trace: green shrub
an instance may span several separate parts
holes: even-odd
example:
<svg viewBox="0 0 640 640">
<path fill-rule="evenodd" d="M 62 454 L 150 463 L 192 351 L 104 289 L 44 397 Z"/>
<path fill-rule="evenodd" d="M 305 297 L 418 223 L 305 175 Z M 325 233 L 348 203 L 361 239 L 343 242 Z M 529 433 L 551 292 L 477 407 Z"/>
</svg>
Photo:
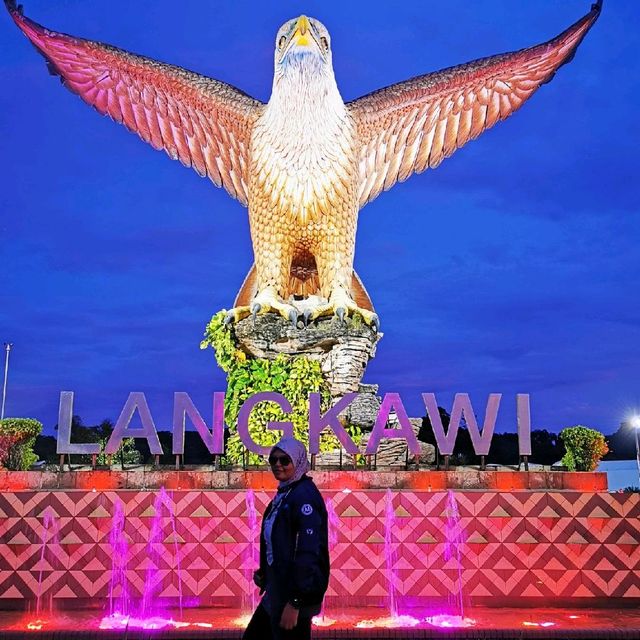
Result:
<svg viewBox="0 0 640 640">
<path fill-rule="evenodd" d="M 596 430 L 583 426 L 579 425 L 572 427 L 566 428 L 561 431 L 559 435 L 566 448 L 566 452 L 562 460 L 562 464 L 570 471 L 592 471 L 596 469 L 600 460 L 608 451 L 608 447 L 602 434 Z"/>
<path fill-rule="evenodd" d="M 38 456 L 33 452 L 36 438 L 42 431 L 42 424 L 35 419 L 17 418 L 7 418 L 0 421 L 0 466 L 4 466 L 10 470 L 27 470 L 38 460 Z"/>
<path fill-rule="evenodd" d="M 135 447 L 135 438 L 124 438 L 121 442 L 116 452 L 112 454 L 111 459 L 113 464 L 130 465 L 140 464 L 142 460 L 142 455 Z M 108 441 L 109 437 L 102 437 L 99 441 L 101 445 L 101 452 L 97 455 L 96 462 L 97 466 L 102 466 L 107 465 L 109 456 L 103 452 Z"/>
<path fill-rule="evenodd" d="M 273 360 L 250 357 L 236 347 L 231 328 L 223 323 L 225 311 L 215 314 L 207 326 L 201 348 L 212 347 L 215 351 L 217 363 L 227 374 L 227 389 L 225 397 L 225 422 L 230 428 L 230 435 L 227 441 L 225 455 L 233 463 L 242 462 L 244 448 L 237 431 L 237 420 L 240 407 L 251 396 L 260 392 L 275 391 L 285 396 L 292 406 L 291 414 L 284 414 L 274 402 L 264 402 L 254 406 L 249 419 L 249 431 L 253 440 L 261 446 L 273 446 L 280 438 L 280 432 L 264 428 L 269 421 L 288 421 L 294 423 L 294 437 L 308 445 L 308 394 L 321 393 L 321 410 L 326 411 L 330 405 L 330 396 L 318 361 L 301 356 L 293 357 L 282 355 Z M 322 434 L 320 444 L 321 451 L 329 451 L 339 447 L 339 442 L 335 436 Z M 346 426 L 347 430 L 357 444 L 361 438 L 361 430 L 356 426 Z M 259 455 L 249 453 L 249 465 L 264 463 Z"/>
</svg>

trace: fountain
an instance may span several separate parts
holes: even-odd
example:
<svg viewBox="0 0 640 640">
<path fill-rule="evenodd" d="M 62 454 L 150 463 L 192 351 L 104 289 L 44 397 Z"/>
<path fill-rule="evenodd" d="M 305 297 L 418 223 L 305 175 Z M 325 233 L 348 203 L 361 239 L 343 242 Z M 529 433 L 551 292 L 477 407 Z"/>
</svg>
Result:
<svg viewBox="0 0 640 640">
<path fill-rule="evenodd" d="M 449 613 L 430 616 L 425 620 L 431 625 L 443 628 L 453 628 L 473 626 L 475 621 L 465 617 L 465 600 L 462 575 L 463 567 L 463 547 L 466 541 L 457 503 L 454 491 L 448 490 L 446 494 L 446 523 L 445 532 L 446 538 L 444 550 L 444 555 L 447 562 L 454 562 L 457 575 L 454 589 L 448 594 Z"/>
<path fill-rule="evenodd" d="M 43 575 L 46 564 L 51 570 L 55 570 L 55 566 L 59 563 L 59 553 L 52 552 L 50 547 L 60 545 L 58 520 L 56 514 L 48 507 L 43 514 L 43 526 L 41 538 L 41 546 L 39 559 L 38 588 L 36 602 L 36 616 L 40 616 L 43 612 Z M 47 613 L 51 616 L 53 612 L 53 590 L 49 590 Z M 48 555 L 47 550 L 51 551 Z"/>
<path fill-rule="evenodd" d="M 388 604 L 389 614 L 392 619 L 398 618 L 397 598 L 396 587 L 397 576 L 395 572 L 396 554 L 392 544 L 393 536 L 393 530 L 395 527 L 395 514 L 393 506 L 393 495 L 390 489 L 387 489 L 385 500 L 385 518 L 384 549 L 385 563 L 387 575 L 388 595 Z"/>
<path fill-rule="evenodd" d="M 238 617 L 251 595 L 242 600 L 236 595 L 184 610 L 184 617 L 178 610 L 179 600 L 189 594 L 178 581 L 181 570 L 190 571 L 195 554 L 182 555 L 181 525 L 174 514 L 174 504 L 186 505 L 179 510 L 193 533 L 189 540 L 200 538 L 196 530 L 207 533 L 208 553 L 216 554 L 218 541 L 207 518 L 216 513 L 216 502 L 208 495 L 175 498 L 163 490 L 155 494 L 141 493 L 133 503 L 129 495 L 94 497 L 89 493 L 68 492 L 45 506 L 28 504 L 33 494 L 25 493 L 18 498 L 25 516 L 6 516 L 7 561 L 17 563 L 26 541 L 31 545 L 29 565 L 33 596 L 28 617 L 4 619 L 20 637 L 70 637 L 75 631 L 95 629 L 97 637 L 167 629 L 172 637 L 194 638 L 194 629 L 215 629 L 228 638 L 248 621 Z M 354 491 L 343 487 L 337 497 L 327 498 L 328 541 L 333 561 L 335 592 L 345 593 L 341 580 L 357 582 L 371 602 L 347 607 L 344 598 L 330 593 L 325 610 L 313 621 L 314 627 L 331 627 L 331 634 L 357 635 L 363 638 L 396 638 L 402 629 L 441 630 L 453 638 L 470 633 L 465 627 L 475 626 L 479 637 L 495 637 L 504 630 L 520 629 L 524 635 L 555 629 L 558 637 L 570 629 L 574 637 L 595 637 L 594 626 L 610 630 L 623 623 L 626 629 L 640 629 L 640 615 L 609 609 L 595 616 L 560 610 L 485 608 L 474 602 L 473 621 L 469 612 L 470 601 L 463 588 L 475 574 L 472 556 L 474 546 L 467 543 L 465 531 L 475 531 L 483 521 L 460 517 L 464 501 L 471 502 L 468 495 L 452 491 L 418 495 L 418 500 L 408 500 L 396 490 Z M 51 609 L 69 594 L 62 571 L 85 538 L 94 534 L 92 545 L 106 545 L 112 571 L 101 576 L 99 597 L 106 617 L 95 619 L 90 610 L 62 614 Z M 241 496 L 242 518 L 232 521 L 246 536 L 242 543 L 236 542 L 227 576 L 235 580 L 231 594 L 238 594 L 237 574 L 257 565 L 258 496 L 249 491 Z M 375 568 L 373 582 L 364 584 L 356 570 L 340 571 L 340 564 L 349 553 L 350 538 L 356 540 L 355 552 L 367 555 L 356 559 L 364 569 Z M 440 576 L 444 577 L 438 589 L 444 602 L 439 606 L 413 597 L 419 589 L 428 594 Z M 416 583 L 411 567 L 426 564 L 435 572 Z M 364 527 L 353 526 L 349 536 L 343 533 L 349 518 L 369 518 Z M 63 511 L 70 504 L 79 505 L 73 530 Z M 421 562 L 415 563 L 401 544 L 422 543 L 411 550 Z M 235 519 L 239 500 L 231 494 L 229 511 Z M 476 509 L 491 514 L 495 508 L 495 500 Z M 631 541 L 620 543 L 621 553 L 635 549 Z M 208 577 L 198 561 L 192 575 Z M 442 549 L 426 563 L 423 554 Z M 434 517 L 438 524 L 424 522 L 426 512 Z M 87 536 L 83 535 L 89 517 L 92 528 Z M 24 536 L 25 527 L 31 527 L 33 537 Z M 615 495 L 610 504 L 619 505 L 620 497 Z M 531 515 L 533 523 L 545 521 Z M 561 511 L 560 497 L 554 507 Z M 5 629 L 0 620 L 0 637 Z M 0 507 L 8 510 L 6 500 Z"/>
<path fill-rule="evenodd" d="M 128 545 L 124 530 L 125 524 L 124 505 L 119 499 L 115 504 L 109 539 L 111 549 L 112 565 L 109 589 L 109 607 L 110 617 L 118 614 L 127 616 L 130 612 L 130 597 L 126 574 L 128 559 Z"/>
<path fill-rule="evenodd" d="M 339 517 L 337 513 L 332 499 L 330 498 L 326 501 L 326 505 L 328 517 L 328 530 L 329 548 L 332 552 L 338 543 L 338 533 L 340 526 Z"/>
<path fill-rule="evenodd" d="M 339 517 L 337 513 L 332 498 L 326 499 L 326 506 L 328 518 L 328 539 L 330 553 L 334 550 L 338 542 L 338 533 L 340 526 Z M 326 614 L 327 605 L 325 600 L 322 605 L 322 609 L 319 615 L 313 618 L 313 623 L 315 627 L 329 627 L 335 624 L 336 620 Z"/>
<path fill-rule="evenodd" d="M 257 596 L 255 587 L 253 581 L 253 573 L 259 565 L 258 555 L 259 535 L 260 530 L 255 502 L 255 495 L 253 489 L 248 489 L 245 496 L 245 502 L 249 528 L 249 537 L 244 552 L 243 564 L 244 566 L 244 575 L 247 586 L 247 595 L 244 609 L 252 612 L 256 609 L 257 603 Z"/>
<path fill-rule="evenodd" d="M 174 546 L 174 560 L 176 569 L 179 613 L 183 618 L 183 596 L 180 553 L 175 514 L 171 500 L 162 486 L 155 498 L 153 506 L 154 513 L 147 545 L 147 555 L 148 561 L 142 598 L 135 616 L 131 602 L 130 590 L 127 578 L 128 546 L 125 534 L 125 518 L 122 503 L 116 501 L 110 534 L 110 540 L 112 563 L 112 571 L 109 590 L 109 602 L 110 614 L 101 620 L 100 629 L 121 629 L 134 627 L 145 629 L 158 629 L 170 626 L 177 628 L 185 625 L 170 619 L 165 619 L 160 615 L 161 603 L 157 597 L 158 583 L 157 574 L 161 558 L 159 548 L 166 538 L 163 520 L 163 510 L 167 513 Z M 118 588 L 120 593 L 117 597 Z"/>
</svg>

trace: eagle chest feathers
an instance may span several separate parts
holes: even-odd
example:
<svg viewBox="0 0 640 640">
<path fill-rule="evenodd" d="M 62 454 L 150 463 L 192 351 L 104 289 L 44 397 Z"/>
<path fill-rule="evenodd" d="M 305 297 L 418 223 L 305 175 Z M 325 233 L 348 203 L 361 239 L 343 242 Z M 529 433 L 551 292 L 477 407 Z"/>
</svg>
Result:
<svg viewBox="0 0 640 640">
<path fill-rule="evenodd" d="M 302 242 L 311 248 L 320 236 L 344 233 L 346 227 L 354 227 L 357 214 L 357 168 L 353 122 L 341 100 L 313 101 L 310 96 L 299 96 L 290 100 L 274 97 L 266 107 L 262 115 L 255 123 L 252 138 L 249 189 L 249 210 L 252 228 L 266 224 L 270 225 L 273 231 L 286 229 L 286 235 L 295 243 Z"/>
</svg>

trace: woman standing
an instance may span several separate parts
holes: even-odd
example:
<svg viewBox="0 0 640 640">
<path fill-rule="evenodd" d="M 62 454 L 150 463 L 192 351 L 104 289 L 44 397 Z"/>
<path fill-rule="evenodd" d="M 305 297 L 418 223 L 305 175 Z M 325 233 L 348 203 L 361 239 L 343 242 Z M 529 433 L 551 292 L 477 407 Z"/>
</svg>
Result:
<svg viewBox="0 0 640 640">
<path fill-rule="evenodd" d="M 279 482 L 277 494 L 268 506 L 263 517 L 260 542 L 260 568 L 254 573 L 254 581 L 264 595 L 245 631 L 242 640 L 306 640 L 310 638 L 312 617 L 320 612 L 322 601 L 328 585 L 329 569 L 327 514 L 323 499 L 312 480 L 306 474 L 309 468 L 305 445 L 292 438 L 283 438 L 271 450 L 269 461 L 273 474 Z"/>
</svg>

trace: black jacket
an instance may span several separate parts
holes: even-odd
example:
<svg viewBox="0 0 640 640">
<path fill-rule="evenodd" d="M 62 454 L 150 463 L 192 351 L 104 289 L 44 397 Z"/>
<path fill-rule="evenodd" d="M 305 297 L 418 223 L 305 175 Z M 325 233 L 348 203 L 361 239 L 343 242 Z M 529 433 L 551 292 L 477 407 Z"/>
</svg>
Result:
<svg viewBox="0 0 640 640">
<path fill-rule="evenodd" d="M 321 495 L 310 477 L 305 475 L 298 481 L 278 491 L 286 493 L 273 524 L 271 537 L 273 554 L 273 563 L 267 573 L 266 544 L 264 534 L 264 523 L 272 508 L 272 502 L 268 505 L 263 518 L 260 542 L 260 568 L 262 576 L 273 575 L 278 584 L 274 585 L 278 594 L 297 608 L 320 604 L 327 589 L 329 578 L 328 521 L 326 508 Z M 270 593 L 270 586 L 267 582 L 266 589 Z"/>
</svg>

